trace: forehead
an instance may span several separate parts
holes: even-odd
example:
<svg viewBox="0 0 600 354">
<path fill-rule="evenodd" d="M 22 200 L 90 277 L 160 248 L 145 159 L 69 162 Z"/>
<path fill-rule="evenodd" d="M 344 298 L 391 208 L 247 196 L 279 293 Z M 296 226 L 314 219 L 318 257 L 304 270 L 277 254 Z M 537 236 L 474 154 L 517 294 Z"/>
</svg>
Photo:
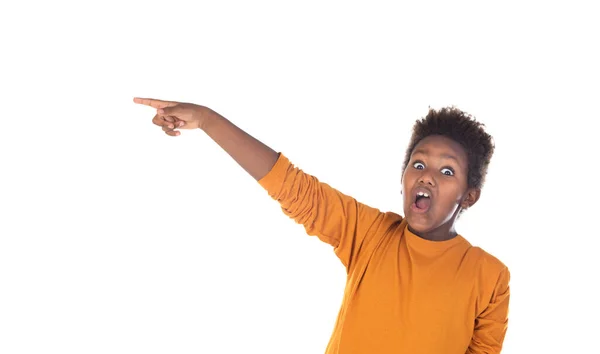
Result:
<svg viewBox="0 0 600 354">
<path fill-rule="evenodd" d="M 457 142 L 447 137 L 439 135 L 431 135 L 421 140 L 415 147 L 411 155 L 422 154 L 433 157 L 452 157 L 456 158 L 458 163 L 463 166 L 467 166 L 467 154 L 464 148 Z"/>
</svg>

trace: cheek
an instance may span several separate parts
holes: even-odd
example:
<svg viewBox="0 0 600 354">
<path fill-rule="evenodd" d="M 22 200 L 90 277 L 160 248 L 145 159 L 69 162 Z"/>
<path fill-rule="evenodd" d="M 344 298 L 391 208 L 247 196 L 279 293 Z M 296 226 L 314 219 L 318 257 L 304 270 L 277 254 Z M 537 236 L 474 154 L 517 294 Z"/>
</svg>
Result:
<svg viewBox="0 0 600 354">
<path fill-rule="evenodd" d="M 409 185 L 410 185 L 410 183 L 414 182 L 414 178 L 415 179 L 413 175 L 414 174 L 411 170 L 407 168 L 402 176 L 402 181 L 403 187 Z"/>
<path fill-rule="evenodd" d="M 410 183 L 413 183 L 411 177 L 409 173 L 405 173 L 402 178 L 401 183 L 401 187 L 403 195 L 406 196 L 407 193 L 410 193 L 410 189 L 413 184 Z"/>
<path fill-rule="evenodd" d="M 441 197 L 444 202 L 443 204 L 447 207 L 454 206 L 462 201 L 462 196 L 462 192 L 461 194 L 462 188 L 458 184 L 454 183 L 448 183 L 442 186 L 441 185 L 439 191 L 444 191 Z"/>
</svg>

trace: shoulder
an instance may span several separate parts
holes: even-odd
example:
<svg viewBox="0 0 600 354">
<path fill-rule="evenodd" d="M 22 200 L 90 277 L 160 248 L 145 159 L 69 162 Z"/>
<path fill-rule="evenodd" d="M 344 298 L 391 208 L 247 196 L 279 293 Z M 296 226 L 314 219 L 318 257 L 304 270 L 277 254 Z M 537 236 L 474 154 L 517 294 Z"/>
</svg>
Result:
<svg viewBox="0 0 600 354">
<path fill-rule="evenodd" d="M 476 271 L 480 279 L 491 286 L 496 285 L 499 283 L 505 283 L 509 281 L 510 277 L 510 272 L 506 264 L 495 256 L 478 246 L 471 246 L 470 243 L 466 253 L 466 258 L 470 259 L 473 265 L 475 265 Z"/>
<path fill-rule="evenodd" d="M 508 267 L 499 259 L 493 255 L 489 253 L 480 247 L 476 246 L 471 246 L 468 251 L 474 255 L 478 260 L 481 266 L 487 268 L 491 270 L 494 269 L 499 271 Z"/>
<path fill-rule="evenodd" d="M 483 299 L 492 299 L 494 295 L 506 292 L 509 288 L 510 278 L 510 272 L 507 266 L 500 260 L 498 258 L 479 247 L 471 247 L 471 252 L 477 255 L 478 260 L 477 263 L 478 282 L 481 287 Z"/>
</svg>

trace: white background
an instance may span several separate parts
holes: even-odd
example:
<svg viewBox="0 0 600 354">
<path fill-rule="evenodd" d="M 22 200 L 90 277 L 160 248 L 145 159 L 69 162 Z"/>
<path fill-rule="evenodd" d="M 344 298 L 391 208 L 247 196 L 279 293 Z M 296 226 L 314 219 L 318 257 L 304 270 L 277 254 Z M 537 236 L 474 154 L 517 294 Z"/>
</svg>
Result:
<svg viewBox="0 0 600 354">
<path fill-rule="evenodd" d="M 589 2 L 405 2 L 241 2 L 222 1 L 164 4 L 147 1 L 110 3 L 24 2 L 0 6 L 2 128 L 0 132 L 0 353 L 322 353 L 328 342 L 342 298 L 346 273 L 329 246 L 305 234 L 303 228 L 287 218 L 259 185 L 201 131 L 184 131 L 180 137 L 169 137 L 150 122 L 155 110 L 132 103 L 133 96 L 192 102 L 211 107 L 277 151 L 281 151 L 306 172 L 369 205 L 403 214 L 400 191 L 401 164 L 414 120 L 426 115 L 428 107 L 455 105 L 485 123 L 497 146 L 480 202 L 463 216 L 457 229 L 465 238 L 501 259 L 512 270 L 510 320 L 503 353 L 574 353 L 595 350 L 599 325 L 597 231 L 596 225 L 598 169 L 597 127 L 599 90 L 598 13 Z"/>
</svg>

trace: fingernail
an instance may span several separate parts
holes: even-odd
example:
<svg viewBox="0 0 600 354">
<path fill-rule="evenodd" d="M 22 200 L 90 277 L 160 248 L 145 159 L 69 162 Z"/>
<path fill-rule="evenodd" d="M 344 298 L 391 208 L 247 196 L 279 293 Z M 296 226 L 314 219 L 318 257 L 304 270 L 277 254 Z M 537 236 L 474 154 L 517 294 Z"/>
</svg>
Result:
<svg viewBox="0 0 600 354">
<path fill-rule="evenodd" d="M 168 128 L 172 129 L 175 127 L 171 124 L 167 126 L 169 127 Z"/>
<path fill-rule="evenodd" d="M 163 114 L 164 112 L 164 110 L 163 109 L 159 109 L 157 110 L 158 114 Z"/>
<path fill-rule="evenodd" d="M 184 125 L 186 123 L 182 122 L 179 122 L 178 126 L 179 124 L 179 128 L 180 127 Z"/>
</svg>

